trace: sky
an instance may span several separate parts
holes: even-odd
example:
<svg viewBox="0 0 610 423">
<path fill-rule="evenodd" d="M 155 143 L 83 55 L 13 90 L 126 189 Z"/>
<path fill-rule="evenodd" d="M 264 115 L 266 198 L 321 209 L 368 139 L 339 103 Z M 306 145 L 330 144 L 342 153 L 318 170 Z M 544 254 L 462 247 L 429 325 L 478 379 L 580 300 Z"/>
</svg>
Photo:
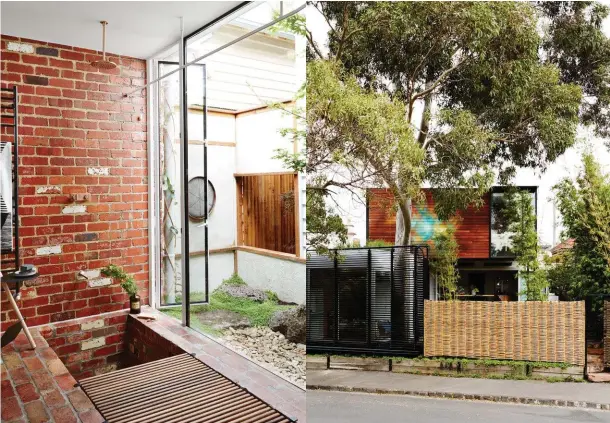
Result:
<svg viewBox="0 0 610 423">
<path fill-rule="evenodd" d="M 582 164 L 581 158 L 583 151 L 588 149 L 594 153 L 596 158 L 606 173 L 610 173 L 610 152 L 604 145 L 604 140 L 593 135 L 591 130 L 584 128 L 579 128 L 576 144 L 556 160 L 544 173 L 530 169 L 519 169 L 514 180 L 515 185 L 538 186 L 538 231 L 542 246 L 552 246 L 560 241 L 561 229 L 560 214 L 556 212 L 552 198 L 552 186 L 566 177 L 573 178 L 577 176 Z M 338 200 L 340 207 L 339 211 L 345 221 L 350 227 L 350 232 L 354 233 L 353 238 L 364 244 L 366 240 L 366 210 L 360 201 L 354 201 L 351 195 L 346 194 L 340 196 Z M 306 11 L 307 25 L 319 47 L 323 48 L 323 53 L 327 53 L 327 39 L 328 25 L 320 13 L 310 5 Z M 603 22 L 603 32 L 610 37 L 610 17 Z M 599 2 L 610 6 L 610 0 L 604 0 Z"/>
</svg>

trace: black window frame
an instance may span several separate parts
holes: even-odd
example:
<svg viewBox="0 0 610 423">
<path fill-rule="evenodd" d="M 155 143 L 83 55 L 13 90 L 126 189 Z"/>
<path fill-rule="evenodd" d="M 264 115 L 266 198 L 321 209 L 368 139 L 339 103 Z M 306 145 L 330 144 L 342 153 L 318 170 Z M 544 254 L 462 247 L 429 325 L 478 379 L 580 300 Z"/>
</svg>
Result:
<svg viewBox="0 0 610 423">
<path fill-rule="evenodd" d="M 512 255 L 502 256 L 496 256 L 492 255 L 492 202 L 494 193 L 504 193 L 515 188 L 519 191 L 527 191 L 534 194 L 534 202 L 536 217 L 535 230 L 538 231 L 538 186 L 518 186 L 514 187 L 510 186 L 494 186 L 489 192 L 489 218 L 488 222 L 489 226 L 489 244 L 488 253 L 489 259 L 498 260 L 514 259 L 516 256 Z"/>
</svg>

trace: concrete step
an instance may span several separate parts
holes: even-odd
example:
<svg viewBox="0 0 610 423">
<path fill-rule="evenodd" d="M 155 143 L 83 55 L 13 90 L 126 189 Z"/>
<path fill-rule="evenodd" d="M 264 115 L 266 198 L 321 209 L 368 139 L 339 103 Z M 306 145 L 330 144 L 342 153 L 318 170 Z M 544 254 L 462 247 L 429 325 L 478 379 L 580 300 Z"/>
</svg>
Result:
<svg viewBox="0 0 610 423">
<path fill-rule="evenodd" d="M 590 382 L 599 383 L 610 383 L 610 372 L 601 372 L 597 373 L 589 373 L 588 375 L 588 379 Z"/>
</svg>

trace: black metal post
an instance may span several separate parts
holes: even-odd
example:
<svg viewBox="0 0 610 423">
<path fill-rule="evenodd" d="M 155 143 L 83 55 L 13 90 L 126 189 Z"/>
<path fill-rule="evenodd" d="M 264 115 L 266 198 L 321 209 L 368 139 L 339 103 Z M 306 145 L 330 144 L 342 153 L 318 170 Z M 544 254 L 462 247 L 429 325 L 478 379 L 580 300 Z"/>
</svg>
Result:
<svg viewBox="0 0 610 423">
<path fill-rule="evenodd" d="M 209 282 L 209 244 L 208 240 L 209 236 L 208 231 L 208 180 L 207 157 L 208 153 L 207 136 L 207 90 L 206 67 L 204 64 L 202 68 L 203 80 L 203 127 L 204 149 L 203 159 L 204 175 L 204 220 L 205 224 L 204 228 L 205 242 L 204 240 L 205 256 L 204 279 L 205 287 L 205 295 L 206 303 L 209 302 L 209 294 L 208 290 Z"/>
<path fill-rule="evenodd" d="M 411 254 L 413 255 L 413 287 L 412 291 L 413 297 L 413 311 L 412 309 L 413 317 L 413 342 L 417 342 L 418 315 L 417 286 L 418 285 L 417 274 L 418 261 L 417 258 L 417 248 L 411 250 Z"/>
<path fill-rule="evenodd" d="M 14 218 L 15 236 L 15 269 L 19 270 L 21 265 L 20 260 L 20 254 L 19 221 L 19 199 L 18 194 L 19 178 L 18 169 L 19 165 L 18 146 L 18 87 L 14 85 L 13 90 L 13 100 L 14 122 L 13 131 L 15 156 L 15 173 L 14 194 L 15 214 Z"/>
<path fill-rule="evenodd" d="M 184 240 L 184 251 L 182 251 L 182 260 L 184 260 L 184 274 L 182 276 L 183 285 L 182 300 L 182 307 L 186 307 L 185 321 L 185 325 L 190 327 L 190 264 L 189 225 L 188 202 L 188 88 L 188 84 L 187 80 L 188 68 L 185 68 L 180 71 L 183 72 L 183 83 L 181 88 L 183 91 L 183 100 L 182 109 L 184 125 L 184 141 L 182 146 L 184 159 L 183 178 L 183 187 L 182 185 L 184 203 L 183 205 L 185 227 L 182 228 L 182 236 Z M 186 57 L 186 43 L 183 43 L 183 57 Z"/>
<path fill-rule="evenodd" d="M 394 316 L 394 289 L 395 291 L 394 282 L 394 248 L 391 248 L 390 253 L 390 346 L 391 348 L 394 340 L 395 327 Z"/>
<path fill-rule="evenodd" d="M 371 346 L 371 332 L 372 318 L 371 314 L 372 310 L 372 300 L 371 296 L 372 290 L 372 269 L 371 250 L 369 249 L 367 253 L 367 343 L 370 348 Z"/>
<path fill-rule="evenodd" d="M 335 293 L 335 345 L 339 342 L 339 289 L 338 266 L 338 260 L 337 256 L 338 252 L 335 250 L 334 263 L 334 271 Z"/>
</svg>

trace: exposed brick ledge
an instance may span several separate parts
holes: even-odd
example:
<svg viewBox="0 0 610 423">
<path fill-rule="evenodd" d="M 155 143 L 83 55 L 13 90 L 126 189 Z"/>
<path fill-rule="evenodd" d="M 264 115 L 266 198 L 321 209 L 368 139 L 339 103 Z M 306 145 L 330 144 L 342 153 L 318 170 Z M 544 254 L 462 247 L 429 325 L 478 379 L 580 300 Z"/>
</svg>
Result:
<svg viewBox="0 0 610 423">
<path fill-rule="evenodd" d="M 40 333 L 35 327 L 32 332 L 37 347 L 33 350 L 22 332 L 12 343 L 2 348 L 1 377 L 2 381 L 1 400 L 1 416 L 2 422 L 10 423 L 17 422 L 47 422 L 66 423 L 71 422 L 100 423 L 104 421 L 102 417 L 81 389 L 74 387 L 76 381 L 62 362 Z"/>
</svg>

